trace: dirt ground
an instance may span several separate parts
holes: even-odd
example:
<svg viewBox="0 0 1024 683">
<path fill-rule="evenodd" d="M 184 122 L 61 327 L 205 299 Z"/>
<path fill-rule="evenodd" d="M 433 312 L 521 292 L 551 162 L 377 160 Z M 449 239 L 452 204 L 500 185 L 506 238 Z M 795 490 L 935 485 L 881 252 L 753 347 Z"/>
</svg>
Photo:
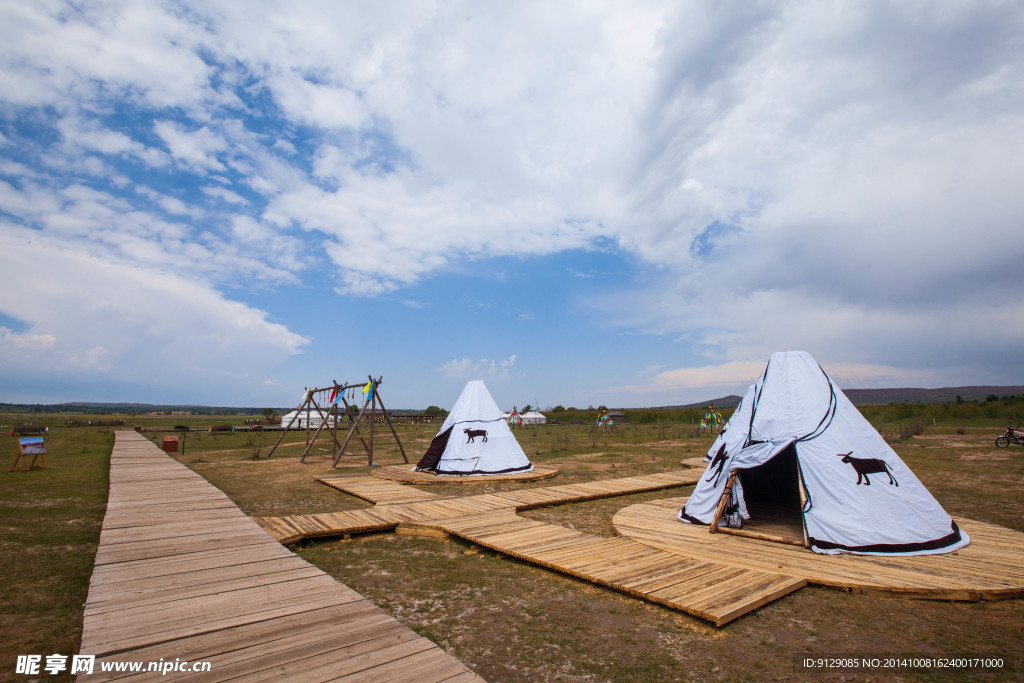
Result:
<svg viewBox="0 0 1024 683">
<path fill-rule="evenodd" d="M 775 680 L 910 680 L 1015 679 L 1024 673 L 1024 600 L 975 603 L 911 600 L 852 594 L 812 585 L 719 629 L 698 619 L 458 541 L 378 534 L 350 539 L 308 542 L 295 549 L 300 555 L 368 597 L 397 618 L 459 657 L 486 679 L 498 681 L 562 680 L 566 681 Z M 1024 509 L 1024 454 L 995 449 L 989 431 L 962 434 L 924 434 L 895 447 L 950 513 L 1024 529 L 1021 514 Z M 532 484 L 432 485 L 430 492 L 452 495 L 595 480 L 679 468 L 682 459 L 704 456 L 711 438 L 656 438 L 640 429 L 596 438 L 583 432 L 558 435 L 537 429 L 517 435 L 534 461 L 559 466 L 559 477 Z M 637 502 L 687 494 L 687 487 L 526 511 L 521 515 L 600 536 L 614 536 L 610 518 L 618 509 Z M 1003 666 L 995 669 L 865 668 L 825 671 L 805 666 L 804 660 L 848 656 L 864 657 L 973 655 L 1001 658 Z M 339 492 L 302 496 L 284 506 L 279 498 L 273 505 L 240 488 L 233 497 L 251 510 L 299 509 L 366 507 L 365 503 Z M 317 492 L 308 485 L 311 468 L 275 462 L 273 479 L 290 481 L 285 490 Z M 240 485 L 245 472 L 268 464 L 241 466 L 232 479 Z M 211 463 L 199 470 L 214 480 Z"/>
<path fill-rule="evenodd" d="M 437 643 L 490 681 L 887 680 L 1021 680 L 1024 676 L 1024 599 L 969 603 L 876 597 L 810 586 L 719 628 L 684 614 L 510 558 L 464 542 L 381 533 L 303 543 L 294 552 L 366 596 L 402 622 Z M 52 469 L 33 473 L 0 473 L 0 546 L 2 658 L 1 680 L 12 670 L 16 654 L 77 652 L 82 613 L 105 504 L 111 434 L 84 428 L 51 433 Z M 939 426 L 893 447 L 950 514 L 1024 530 L 1024 448 L 995 449 L 994 440 L 1001 429 Z M 515 432 L 532 461 L 561 468 L 556 478 L 528 483 L 443 484 L 429 487 L 430 493 L 451 496 L 589 481 L 679 469 L 681 460 L 704 456 L 713 438 L 694 435 L 689 426 L 626 426 L 613 433 L 592 433 L 585 427 L 537 427 Z M 186 452 L 175 457 L 219 487 L 249 515 L 284 515 L 366 508 L 368 503 L 317 482 L 315 477 L 334 472 L 324 454 L 299 463 L 298 435 L 270 459 L 252 457 L 257 444 L 244 435 L 189 435 Z M 646 500 L 688 495 L 689 486 L 661 491 L 531 510 L 522 515 L 601 536 L 613 536 L 612 515 L 623 507 Z M 853 656 L 882 659 L 894 656 L 996 658 L 999 668 L 863 667 L 824 670 L 805 663 Z M 413 462 L 426 449 L 435 427 L 405 427 L 399 431 Z M 402 463 L 397 447 L 382 441 L 375 455 L 381 466 Z M 353 458 L 345 473 L 368 474 L 371 468 Z M 0 454 L 13 461 L 9 443 L 2 443 Z"/>
</svg>

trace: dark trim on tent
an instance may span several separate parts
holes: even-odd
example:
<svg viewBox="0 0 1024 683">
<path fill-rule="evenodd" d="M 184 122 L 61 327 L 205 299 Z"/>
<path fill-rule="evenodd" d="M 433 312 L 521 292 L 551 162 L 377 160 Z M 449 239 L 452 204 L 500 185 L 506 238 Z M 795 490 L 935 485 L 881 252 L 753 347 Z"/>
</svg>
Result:
<svg viewBox="0 0 1024 683">
<path fill-rule="evenodd" d="M 467 472 L 463 472 L 439 470 L 434 470 L 436 475 L 459 476 L 466 476 L 488 474 L 499 474 L 516 472 L 528 470 L 533 467 L 532 463 L 528 463 L 527 465 L 521 467 L 509 468 L 500 470 L 492 471 L 475 470 Z"/>
<path fill-rule="evenodd" d="M 819 363 L 818 367 L 829 386 L 830 393 L 829 404 L 825 416 L 824 415 L 814 430 L 808 434 L 798 438 L 797 441 L 800 442 L 812 440 L 825 433 L 834 418 L 838 405 L 838 400 L 835 392 L 835 388 L 831 380 Z"/>
<path fill-rule="evenodd" d="M 416 469 L 420 471 L 435 471 L 436 468 L 444 452 L 455 425 L 434 437 L 425 454 L 417 464 Z"/>
<path fill-rule="evenodd" d="M 824 369 L 818 364 L 819 369 L 829 387 L 830 393 L 829 404 L 818 425 L 810 432 L 794 440 L 798 442 L 813 440 L 825 432 L 831 424 L 838 406 L 835 387 Z M 771 363 L 771 358 L 762 374 L 763 381 L 755 391 L 755 396 L 748 425 L 747 436 L 743 448 L 763 442 L 752 439 L 753 425 L 762 391 L 767 382 L 768 373 Z"/>
<path fill-rule="evenodd" d="M 808 538 L 812 549 L 817 548 L 824 550 L 831 550 L 836 549 L 851 552 L 874 553 L 908 553 L 942 549 L 953 545 L 962 540 L 961 532 L 955 521 L 951 521 L 951 533 L 941 538 L 923 542 L 899 544 L 875 544 L 859 546 L 849 546 L 812 538 Z"/>
<path fill-rule="evenodd" d="M 486 424 L 491 423 L 506 421 L 506 418 L 500 417 L 490 420 L 484 420 L 476 419 L 464 420 L 452 423 L 451 427 L 449 429 L 461 424 L 474 423 Z"/>
<path fill-rule="evenodd" d="M 691 523 L 704 526 L 708 526 L 708 524 L 696 518 L 691 516 L 685 512 L 685 506 L 680 512 L 680 516 Z"/>
</svg>

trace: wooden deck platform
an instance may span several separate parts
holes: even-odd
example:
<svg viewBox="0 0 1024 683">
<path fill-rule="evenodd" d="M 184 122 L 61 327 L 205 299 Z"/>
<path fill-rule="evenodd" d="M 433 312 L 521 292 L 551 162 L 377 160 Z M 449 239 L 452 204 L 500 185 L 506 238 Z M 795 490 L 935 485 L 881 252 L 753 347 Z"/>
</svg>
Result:
<svg viewBox="0 0 1024 683">
<path fill-rule="evenodd" d="M 1024 596 L 1024 534 L 1003 527 L 959 518 L 956 523 L 972 538 L 967 547 L 950 554 L 904 557 L 890 557 L 816 554 L 805 548 L 723 534 L 710 534 L 706 526 L 682 524 L 675 517 L 687 498 L 670 498 L 628 506 L 613 516 L 613 524 L 620 535 L 688 559 L 721 562 L 737 567 L 769 570 L 805 579 L 810 583 L 861 593 L 950 600 L 991 600 Z"/>
<path fill-rule="evenodd" d="M 170 661 L 209 662 L 212 670 L 198 676 L 192 672 L 142 673 L 134 678 L 165 680 L 184 677 L 205 681 L 282 679 L 325 680 L 351 676 L 366 680 L 426 680 L 459 682 L 481 680 L 463 664 L 384 613 L 366 599 L 282 547 L 241 512 L 224 494 L 134 431 L 118 431 L 111 458 L 109 498 L 85 609 L 81 653 L 98 657 L 90 680 L 108 680 L 130 674 L 101 672 L 103 662 L 149 662 Z"/>
<path fill-rule="evenodd" d="M 491 475 L 449 476 L 439 476 L 431 472 L 415 471 L 412 465 L 406 464 L 380 467 L 372 470 L 372 476 L 384 479 L 413 484 L 465 484 L 484 483 L 500 481 L 535 481 L 554 477 L 559 473 L 559 469 L 555 467 L 542 465 L 535 465 L 533 471 Z"/>
<path fill-rule="evenodd" d="M 441 519 L 466 514 L 471 515 L 507 508 L 520 510 L 655 490 L 695 483 L 700 474 L 698 470 L 680 470 L 664 473 L 551 487 L 533 488 L 461 497 L 441 496 L 392 481 L 369 476 L 328 475 L 317 479 L 323 483 L 375 504 L 373 508 L 326 513 L 278 517 L 252 517 L 255 521 L 282 544 L 291 544 L 307 538 L 338 536 L 393 529 L 400 523 Z"/>
<path fill-rule="evenodd" d="M 505 554 L 563 573 L 691 614 L 720 626 L 803 587 L 807 583 L 803 579 L 763 570 L 741 568 L 723 563 L 687 559 L 625 538 L 603 538 L 518 516 L 512 508 L 482 514 L 457 516 L 446 520 L 402 524 L 399 529 L 417 526 L 442 530 Z"/>
<path fill-rule="evenodd" d="M 311 515 L 254 519 L 284 544 L 305 538 L 394 529 L 399 532 L 432 535 L 453 534 L 502 553 L 676 609 L 721 625 L 804 586 L 806 580 L 762 569 L 737 568 L 724 563 L 681 559 L 676 555 L 624 538 L 601 538 L 515 515 L 518 510 L 694 484 L 703 471 L 694 469 L 643 476 L 461 497 L 439 496 L 404 485 L 371 477 L 327 476 L 319 481 L 377 504 L 371 509 Z"/>
<path fill-rule="evenodd" d="M 653 474 L 547 487 L 525 488 L 513 491 L 458 497 L 462 500 L 476 500 L 484 504 L 495 504 L 499 507 L 514 507 L 518 510 L 650 491 L 697 483 L 703 470 L 687 469 Z M 316 480 L 327 485 L 377 504 L 392 504 L 416 501 L 439 500 L 456 496 L 444 497 L 388 480 L 381 480 L 374 477 L 345 475 L 327 475 Z"/>
</svg>

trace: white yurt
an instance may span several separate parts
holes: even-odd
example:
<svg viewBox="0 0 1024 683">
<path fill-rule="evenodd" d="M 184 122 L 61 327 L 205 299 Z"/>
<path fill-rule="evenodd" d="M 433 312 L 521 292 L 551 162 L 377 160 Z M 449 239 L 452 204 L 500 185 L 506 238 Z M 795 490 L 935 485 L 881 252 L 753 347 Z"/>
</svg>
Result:
<svg viewBox="0 0 1024 683">
<path fill-rule="evenodd" d="M 969 539 L 875 429 L 866 420 L 807 352 L 781 352 L 773 354 L 761 376 L 750 388 L 708 453 L 711 462 L 679 516 L 680 521 L 731 528 L 784 528 L 786 520 L 795 523 L 797 542 L 820 554 L 910 555 L 948 553 L 968 545 Z"/>
<path fill-rule="evenodd" d="M 415 469 L 421 471 L 431 471 L 439 475 L 457 476 L 502 474 L 531 471 L 533 467 L 509 427 L 505 418 L 481 380 L 475 380 L 467 383 L 448 416 Z"/>
</svg>

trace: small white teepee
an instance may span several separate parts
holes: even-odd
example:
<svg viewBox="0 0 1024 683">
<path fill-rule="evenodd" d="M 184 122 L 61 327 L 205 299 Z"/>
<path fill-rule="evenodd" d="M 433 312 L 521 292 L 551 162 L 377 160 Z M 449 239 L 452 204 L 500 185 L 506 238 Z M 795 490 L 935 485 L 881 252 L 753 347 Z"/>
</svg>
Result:
<svg viewBox="0 0 1024 683">
<path fill-rule="evenodd" d="M 475 380 L 467 383 L 444 423 L 415 469 L 449 476 L 492 475 L 531 471 L 533 467 L 509 427 L 507 421 L 489 393 L 483 381 Z"/>
<path fill-rule="evenodd" d="M 757 521 L 758 513 L 794 516 L 803 525 L 803 543 L 815 552 L 825 554 L 912 555 L 948 553 L 968 545 L 969 539 L 892 449 L 830 379 L 821 367 L 806 352 L 782 352 L 773 354 L 760 378 L 748 391 L 708 453 L 711 461 L 678 518 L 687 523 L 712 524 L 718 514 L 718 525 L 737 529 L 747 520 Z M 727 483 L 735 472 L 734 486 L 726 498 Z"/>
</svg>

